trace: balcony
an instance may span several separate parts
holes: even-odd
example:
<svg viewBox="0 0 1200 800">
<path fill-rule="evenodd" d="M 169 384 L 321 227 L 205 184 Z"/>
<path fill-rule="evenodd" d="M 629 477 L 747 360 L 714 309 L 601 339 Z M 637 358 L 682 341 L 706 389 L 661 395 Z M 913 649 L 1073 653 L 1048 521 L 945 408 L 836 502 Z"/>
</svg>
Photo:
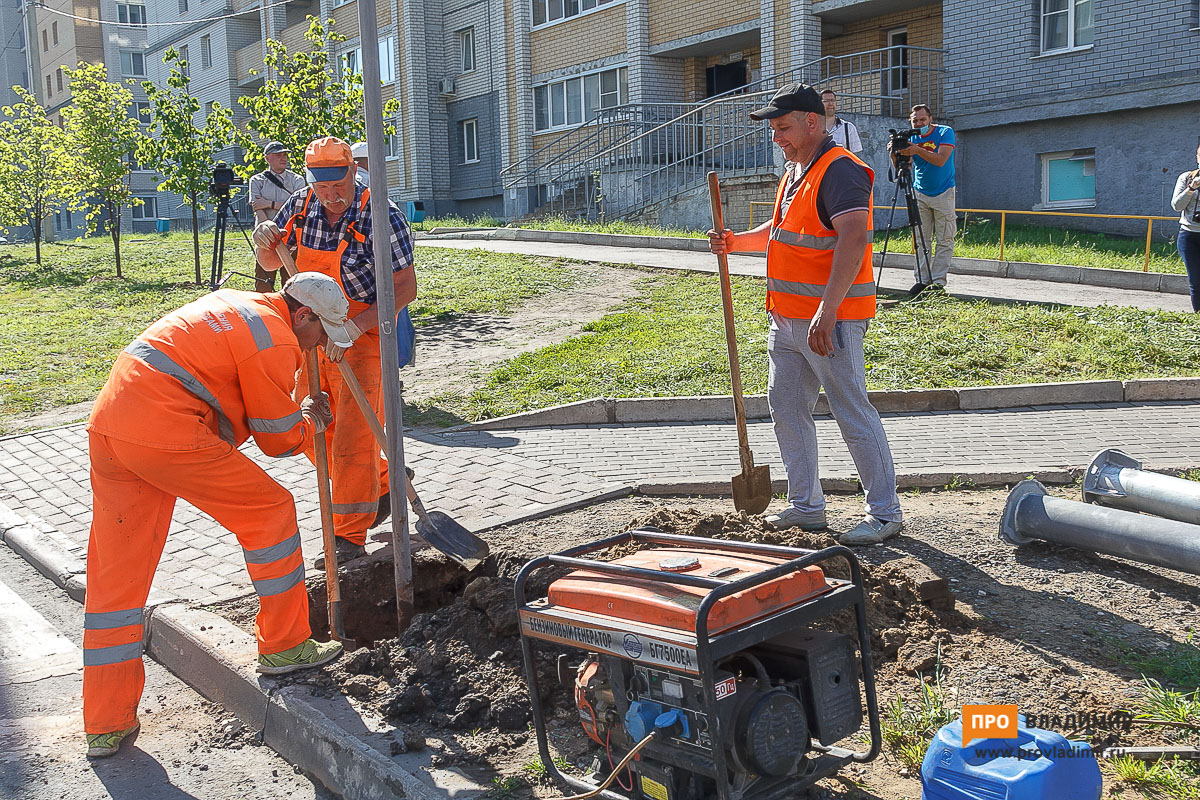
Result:
<svg viewBox="0 0 1200 800">
<path fill-rule="evenodd" d="M 263 80 L 263 73 L 265 72 L 263 42 L 259 40 L 234 52 L 238 87 L 247 87 Z M 252 74 L 252 70 L 258 73 Z"/>
</svg>

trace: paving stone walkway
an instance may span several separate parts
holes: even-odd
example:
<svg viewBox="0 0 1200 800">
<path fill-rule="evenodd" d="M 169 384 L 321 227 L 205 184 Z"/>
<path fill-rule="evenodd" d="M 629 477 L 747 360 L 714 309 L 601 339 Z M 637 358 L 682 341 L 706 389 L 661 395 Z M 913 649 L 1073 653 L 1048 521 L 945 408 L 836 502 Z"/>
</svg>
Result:
<svg viewBox="0 0 1200 800">
<path fill-rule="evenodd" d="M 724 484 L 739 471 L 735 428 L 725 421 L 571 426 L 503 431 L 467 431 L 406 437 L 406 459 L 418 472 L 417 486 L 427 506 L 445 511 L 477 531 L 522 516 L 547 513 L 640 488 L 660 490 L 667 485 L 694 489 Z M 884 420 L 900 474 L 932 476 L 1035 472 L 1085 466 L 1099 449 L 1118 446 L 1155 468 L 1200 467 L 1200 404 L 1178 401 L 1139 404 L 1117 403 L 989 411 L 888 414 Z M 28 519 L 39 518 L 53 527 L 74 555 L 84 556 L 91 519 L 85 429 L 81 424 L 0 439 L 0 502 Z M 249 591 L 240 549 L 233 536 L 191 505 L 178 503 L 155 587 L 193 602 L 211 603 Z M 296 496 L 305 553 L 310 560 L 320 549 L 319 518 L 312 467 L 304 458 L 270 459 L 249 444 L 244 450 Z M 855 471 L 832 419 L 818 420 L 823 479 L 852 479 Z M 770 423 L 757 420 L 748 426 L 757 462 L 770 464 L 776 481 L 784 477 Z M 380 542 L 388 535 L 386 526 L 370 536 Z"/>
</svg>

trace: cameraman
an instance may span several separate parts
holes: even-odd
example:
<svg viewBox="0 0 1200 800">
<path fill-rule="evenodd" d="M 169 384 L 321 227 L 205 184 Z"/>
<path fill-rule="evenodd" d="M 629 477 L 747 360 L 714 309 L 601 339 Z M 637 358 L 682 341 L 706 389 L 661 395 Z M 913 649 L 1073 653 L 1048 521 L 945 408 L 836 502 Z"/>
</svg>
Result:
<svg viewBox="0 0 1200 800">
<path fill-rule="evenodd" d="M 916 282 L 909 294 L 916 295 L 930 285 L 944 289 L 953 254 L 954 240 L 956 234 L 954 149 L 956 136 L 949 126 L 935 125 L 928 105 L 918 104 L 911 108 L 910 125 L 918 132 L 906 147 L 894 150 L 889 140 L 888 147 L 894 163 L 897 155 L 912 157 L 913 187 L 924 235 L 927 262 L 930 266 L 929 284 L 925 282 L 925 276 L 915 271 Z M 932 243 L 936 237 L 937 243 L 935 251 Z"/>
<path fill-rule="evenodd" d="M 269 168 L 249 178 L 248 193 L 249 203 L 254 213 L 256 225 L 264 220 L 273 219 L 276 213 L 293 194 L 306 186 L 304 178 L 287 169 L 289 162 L 289 152 L 285 145 L 273 140 L 264 147 L 263 154 Z M 275 273 L 266 271 L 256 262 L 255 268 L 256 290 L 260 292 L 274 291 Z"/>
</svg>

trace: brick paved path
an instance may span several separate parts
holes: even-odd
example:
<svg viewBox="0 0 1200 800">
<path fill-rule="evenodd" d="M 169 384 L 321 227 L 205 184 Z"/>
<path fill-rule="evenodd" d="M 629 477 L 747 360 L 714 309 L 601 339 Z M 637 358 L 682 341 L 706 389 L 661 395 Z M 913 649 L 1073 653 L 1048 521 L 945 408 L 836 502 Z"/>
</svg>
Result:
<svg viewBox="0 0 1200 800">
<path fill-rule="evenodd" d="M 427 506 L 445 511 L 477 530 L 522 515 L 548 511 L 645 484 L 725 483 L 738 471 L 736 436 L 732 423 L 702 423 L 594 425 L 507 431 L 471 431 L 406 438 L 406 458 L 418 472 L 418 487 Z M 1086 465 L 1098 450 L 1118 446 L 1153 467 L 1200 467 L 1200 403 L 1165 402 L 1142 404 L 1098 404 L 1051 408 L 885 415 L 884 420 L 900 474 L 1028 472 Z M 85 432 L 82 424 L 0 439 L 0 501 L 27 518 L 40 517 L 58 531 L 75 555 L 85 554 L 90 512 Z M 185 599 L 207 603 L 248 592 L 249 586 L 234 536 L 182 501 L 177 507 L 155 587 Z M 321 545 L 313 469 L 304 458 L 269 459 L 251 446 L 245 451 L 296 495 L 305 552 L 310 560 Z M 851 478 L 855 472 L 832 419 L 818 420 L 823 478 Z M 784 477 L 769 422 L 755 422 L 748 426 L 757 462 L 770 464 L 776 480 Z M 370 538 L 382 540 L 383 528 Z"/>
</svg>

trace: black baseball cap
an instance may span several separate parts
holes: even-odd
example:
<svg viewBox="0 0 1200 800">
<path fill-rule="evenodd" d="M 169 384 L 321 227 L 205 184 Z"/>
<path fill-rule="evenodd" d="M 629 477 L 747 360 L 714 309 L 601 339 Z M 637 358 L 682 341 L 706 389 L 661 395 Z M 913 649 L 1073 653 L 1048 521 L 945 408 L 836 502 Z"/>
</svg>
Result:
<svg viewBox="0 0 1200 800">
<path fill-rule="evenodd" d="M 825 109 L 818 93 L 813 87 L 799 82 L 791 82 L 778 89 L 765 106 L 749 113 L 750 118 L 757 121 L 773 119 L 793 111 L 825 115 Z"/>
</svg>

